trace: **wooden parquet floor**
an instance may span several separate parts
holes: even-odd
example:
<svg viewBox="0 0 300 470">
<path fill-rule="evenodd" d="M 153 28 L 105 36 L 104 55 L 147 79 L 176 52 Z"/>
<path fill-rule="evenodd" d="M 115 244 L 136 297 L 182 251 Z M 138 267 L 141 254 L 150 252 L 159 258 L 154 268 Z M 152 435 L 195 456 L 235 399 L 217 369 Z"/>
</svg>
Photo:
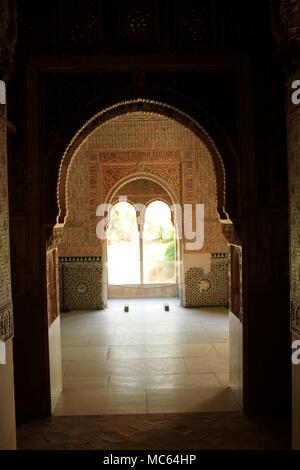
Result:
<svg viewBox="0 0 300 470">
<path fill-rule="evenodd" d="M 246 450 L 258 449 L 269 450 L 290 449 L 290 424 L 287 419 L 255 415 L 247 415 L 241 412 L 223 412 L 221 413 L 160 414 L 91 416 L 57 416 L 24 424 L 18 427 L 18 449 L 55 450 L 158 450 L 171 449 L 178 450 L 182 449 L 217 450 L 233 449 Z"/>
</svg>

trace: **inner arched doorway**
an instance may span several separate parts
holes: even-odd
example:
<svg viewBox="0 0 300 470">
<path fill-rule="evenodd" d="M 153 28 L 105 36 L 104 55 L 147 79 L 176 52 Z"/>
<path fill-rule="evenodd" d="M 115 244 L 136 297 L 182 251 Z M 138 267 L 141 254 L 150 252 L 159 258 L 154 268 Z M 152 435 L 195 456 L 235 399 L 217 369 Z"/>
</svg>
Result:
<svg viewBox="0 0 300 470">
<path fill-rule="evenodd" d="M 114 214 L 114 208 L 125 203 L 135 210 L 135 220 L 132 227 L 132 234 L 136 241 L 130 245 L 134 253 L 135 261 L 130 263 L 131 268 L 135 273 L 131 279 L 125 272 L 126 268 L 124 267 L 123 282 L 114 282 L 109 275 L 110 261 L 109 256 L 114 257 L 118 256 L 117 251 L 121 249 L 120 243 L 112 253 L 112 242 L 109 238 L 111 223 L 108 224 L 106 249 L 104 253 L 108 270 L 108 298 L 153 297 L 179 297 L 179 285 L 181 277 L 180 266 L 181 253 L 180 246 L 180 241 L 176 232 L 175 215 L 175 197 L 169 187 L 164 187 L 162 181 L 150 174 L 148 175 L 142 174 L 127 178 L 111 191 L 108 200 L 112 203 L 111 214 Z M 117 274 L 112 277 L 121 281 L 118 268 L 116 268 Z M 124 252 L 124 261 L 129 254 Z M 129 236 L 125 233 L 125 238 Z"/>
<path fill-rule="evenodd" d="M 68 310 L 105 308 L 109 297 L 107 261 L 105 257 L 105 240 L 96 239 L 95 234 L 99 215 L 104 219 L 108 213 L 97 214 L 95 209 L 99 203 L 114 203 L 117 196 L 124 193 L 124 186 L 147 179 L 161 185 L 168 197 L 182 209 L 190 208 L 190 219 L 185 218 L 185 213 L 181 213 L 181 233 L 177 240 L 179 260 L 177 268 L 179 278 L 178 289 L 183 307 L 205 308 L 212 305 L 227 306 L 229 302 L 228 275 L 228 244 L 223 232 L 233 237 L 232 225 L 224 209 L 225 181 L 224 167 L 216 149 L 205 132 L 202 139 L 173 118 L 154 112 L 131 111 L 126 114 L 122 113 L 101 124 L 92 130 L 88 122 L 89 133 L 80 140 L 80 135 L 76 136 L 65 154 L 60 171 L 59 190 L 60 214 L 58 220 L 64 222 L 56 226 L 54 239 L 61 262 L 63 307 Z M 189 249 L 197 235 L 195 212 L 196 205 L 205 206 L 203 243 L 195 249 Z M 217 356 L 223 354 L 219 347 L 213 346 Z M 81 265 L 72 264 L 73 271 L 69 265 L 79 258 Z M 96 274 L 92 283 L 90 273 L 93 268 Z M 86 299 L 95 301 L 94 307 L 86 303 Z M 210 312 L 204 312 L 203 324 Z M 144 196 L 144 192 L 140 189 L 138 197 Z M 192 236 L 185 230 L 189 226 Z M 214 375 L 215 364 L 210 372 Z M 76 139 L 81 141 L 76 148 Z M 72 271 L 71 282 L 68 277 Z M 79 273 L 74 272 L 79 266 Z M 188 372 L 194 369 L 191 365 Z"/>
<path fill-rule="evenodd" d="M 110 211 L 107 233 L 107 256 L 108 284 L 111 288 L 120 287 L 126 291 L 130 286 L 134 287 L 152 285 L 177 284 L 176 265 L 176 238 L 174 226 L 171 219 L 171 211 L 167 203 L 160 200 L 155 200 L 143 208 L 143 213 L 141 218 L 141 205 L 136 209 L 134 204 L 126 201 L 121 201 L 114 204 Z"/>
</svg>

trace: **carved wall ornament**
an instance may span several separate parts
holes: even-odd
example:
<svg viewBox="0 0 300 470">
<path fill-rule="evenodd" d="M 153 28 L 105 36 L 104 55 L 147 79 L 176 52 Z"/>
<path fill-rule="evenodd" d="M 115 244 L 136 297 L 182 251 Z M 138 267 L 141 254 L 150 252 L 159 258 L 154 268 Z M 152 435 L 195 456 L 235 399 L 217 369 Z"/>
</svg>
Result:
<svg viewBox="0 0 300 470">
<path fill-rule="evenodd" d="M 191 45 L 194 44 L 198 45 L 204 42 L 205 43 L 210 37 L 210 2 L 195 2 L 194 5 L 186 4 L 183 1 L 180 6 L 176 20 L 177 20 L 177 29 L 180 40 Z"/>
<path fill-rule="evenodd" d="M 230 295 L 230 303 L 229 301 L 230 310 L 242 323 L 243 319 L 243 290 L 242 267 L 242 247 L 234 245 L 230 245 L 229 256 L 230 263 L 229 264 L 229 273 Z"/>
<path fill-rule="evenodd" d="M 299 334 L 299 308 L 298 308 L 300 296 L 300 209 L 300 180 L 299 176 L 300 166 L 300 149 L 299 145 L 300 139 L 300 106 L 297 106 L 289 104 L 287 118 L 288 148 L 289 189 L 290 193 L 289 203 L 290 231 L 290 269 L 291 313 L 291 329 Z M 288 81 L 287 85 L 288 89 L 290 85 Z"/>
<path fill-rule="evenodd" d="M 0 105 L 0 340 L 6 341 L 13 336 L 13 310 L 12 305 L 11 282 L 10 259 L 9 221 L 8 198 L 7 165 L 7 149 L 6 130 L 7 132 L 6 108 L 4 105 Z"/>
<path fill-rule="evenodd" d="M 67 0 L 65 3 L 65 8 L 64 39 L 68 45 L 80 49 L 93 46 L 99 42 L 99 32 L 103 28 L 101 14 L 99 6 L 99 2 L 95 2 L 94 0 L 87 0 L 81 1 Z"/>
<path fill-rule="evenodd" d="M 296 71 L 300 64 L 300 5 L 298 0 L 281 0 L 278 2 L 273 2 L 273 33 L 275 40 L 278 55 L 279 59 L 287 73 L 290 74 Z"/>
<path fill-rule="evenodd" d="M 59 293 L 59 280 L 58 257 L 58 253 L 57 248 L 47 249 L 46 260 L 47 288 L 47 300 L 48 322 L 49 327 L 59 315 L 60 310 Z"/>
<path fill-rule="evenodd" d="M 0 340 L 4 342 L 5 342 L 12 337 L 14 333 L 13 326 L 13 309 L 12 302 L 9 302 L 6 304 L 1 305 L 0 310 Z"/>
<path fill-rule="evenodd" d="M 140 174 L 148 175 L 149 178 L 154 177 L 162 181 L 163 187 L 166 186 L 171 189 L 173 194 L 176 194 L 176 200 L 180 200 L 180 169 L 178 165 L 167 164 L 167 165 L 162 164 L 150 165 L 142 164 L 137 167 L 127 166 L 124 165 L 120 166 L 115 165 L 113 166 L 104 166 L 102 172 L 103 189 L 102 191 L 103 199 L 107 200 L 107 196 L 116 185 L 121 181 L 132 178 L 140 178 Z"/>
<path fill-rule="evenodd" d="M 298 0 L 281 0 L 280 5 L 280 16 L 282 23 L 285 27 L 288 35 L 289 40 L 300 44 L 300 6 Z"/>
<path fill-rule="evenodd" d="M 241 239 L 236 229 L 237 223 L 234 224 L 231 222 L 224 221 L 226 222 L 221 223 L 223 233 L 225 237 L 229 244 L 236 245 L 241 245 Z"/>
<path fill-rule="evenodd" d="M 296 335 L 300 336 L 300 298 L 292 296 L 291 295 L 290 302 L 290 308 L 291 328 L 291 332 Z"/>
<path fill-rule="evenodd" d="M 142 2 L 138 0 L 130 0 L 130 1 L 122 3 L 122 8 L 121 12 L 122 18 L 122 28 L 123 36 L 130 40 L 146 42 L 145 41 L 155 40 L 156 24 L 155 10 L 153 2 Z"/>
<path fill-rule="evenodd" d="M 0 0 L 0 79 L 7 81 L 11 72 L 13 68 L 13 60 L 14 52 L 16 41 L 16 4 L 15 0 Z"/>
<path fill-rule="evenodd" d="M 0 341 L 6 341 L 13 336 L 13 311 L 11 293 L 10 254 L 9 229 L 8 194 L 7 177 L 7 144 L 6 135 L 7 129 L 6 106 L 0 103 L 0 204 Z M 5 81 L 8 79 L 13 67 L 13 57 L 16 40 L 16 4 L 14 0 L 0 0 L 0 79 Z"/>
</svg>

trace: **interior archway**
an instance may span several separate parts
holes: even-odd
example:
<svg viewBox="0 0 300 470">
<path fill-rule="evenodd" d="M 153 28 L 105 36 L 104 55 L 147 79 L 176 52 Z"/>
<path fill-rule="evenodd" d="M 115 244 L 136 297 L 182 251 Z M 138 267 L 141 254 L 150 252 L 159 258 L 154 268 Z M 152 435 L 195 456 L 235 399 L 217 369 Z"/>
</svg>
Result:
<svg viewBox="0 0 300 470">
<path fill-rule="evenodd" d="M 298 1 L 276 0 L 271 10 L 268 2 L 250 2 L 247 9 L 237 8 L 234 2 L 144 2 L 142 8 L 137 8 L 137 2 L 74 2 L 54 2 L 18 2 L 18 54 L 13 58 L 15 24 L 14 1 L 3 0 L 4 21 L 1 36 L 2 78 L 6 85 L 6 105 L 1 105 L 1 202 L 2 223 L 1 248 L 5 281 L 0 324 L 3 354 L 7 348 L 7 364 L 2 368 L 0 419 L 4 433 L 0 446 L 14 438 L 14 395 L 17 420 L 23 422 L 44 417 L 50 413 L 50 368 L 52 392 L 55 377 L 59 379 L 58 352 L 60 322 L 63 330 L 63 352 L 67 365 L 63 395 L 75 385 L 74 362 L 84 361 L 79 378 L 94 371 L 85 362 L 93 349 L 103 366 L 116 358 L 120 344 L 111 344 L 126 337 L 123 327 L 134 320 L 143 319 L 145 355 L 147 341 L 171 340 L 169 328 L 174 328 L 178 345 L 190 338 L 199 342 L 214 307 L 204 306 L 214 294 L 214 302 L 221 303 L 224 290 L 214 288 L 230 266 L 230 335 L 231 387 L 248 412 L 289 412 L 291 371 L 299 373 L 291 363 L 291 328 L 293 337 L 299 335 L 298 237 L 299 233 L 299 109 L 289 99 L 297 73 Z M 188 251 L 190 240 L 182 239 L 180 295 L 185 306 L 165 313 L 160 300 L 160 315 L 149 303 L 139 318 L 130 304 L 127 317 L 120 309 L 121 303 L 106 307 L 106 264 L 102 241 L 95 238 L 95 227 L 102 217 L 95 211 L 127 178 L 152 177 L 163 186 L 179 205 L 201 203 L 202 194 L 210 194 L 212 178 L 200 176 L 213 166 L 215 182 L 210 215 L 205 221 L 204 247 Z M 157 148 L 157 138 L 172 126 L 164 117 L 189 130 L 193 136 L 181 146 L 177 163 L 168 158 L 182 140 L 162 139 L 167 148 Z M 158 132 L 148 135 L 143 147 L 137 144 L 134 127 L 142 128 L 151 115 L 153 123 L 159 121 Z M 104 403 L 107 390 L 113 394 L 116 381 L 106 381 L 99 397 L 100 379 L 95 378 L 99 403 Z M 184 363 L 198 375 L 200 361 L 189 348 Z M 119 137 L 118 127 L 126 127 L 129 146 L 116 149 Z M 210 156 L 207 160 L 199 157 L 196 145 L 187 146 L 196 136 Z M 299 382 L 294 383 L 293 416 L 297 425 Z M 196 309 L 202 318 L 203 330 L 194 322 L 192 331 L 187 331 Z M 35 444 L 54 448 L 47 429 L 46 442 L 36 433 Z M 158 352 L 159 368 L 175 348 Z M 102 146 L 101 134 L 112 126 L 116 129 Z M 52 239 L 52 231 L 57 218 L 56 187 L 61 213 Z M 229 254 L 222 249 L 221 232 L 230 244 Z M 76 428 L 72 445 L 78 448 L 78 433 L 77 420 L 72 420 Z M 283 62 L 281 67 L 271 46 L 272 38 Z M 298 444 L 299 430 L 296 425 L 293 442 Z M 58 170 L 65 150 L 58 186 Z M 186 444 L 193 437 L 184 430 Z M 235 439 L 228 432 L 228 441 L 234 446 Z M 59 296 L 64 310 L 60 319 Z M 26 447 L 35 445 L 26 436 Z M 120 156 L 123 163 L 114 174 Z M 70 440 L 67 435 L 64 446 L 71 447 Z M 92 379 L 88 390 L 92 399 Z M 219 425 L 226 432 L 227 422 Z M 166 324 L 159 323 L 162 313 Z M 73 333 L 65 332 L 73 324 Z"/>
<path fill-rule="evenodd" d="M 216 289 L 209 284 L 210 293 L 203 290 L 201 294 L 191 286 L 199 282 L 211 271 L 211 267 L 219 257 L 213 258 L 216 253 L 228 253 L 227 241 L 223 234 L 224 229 L 232 226 L 228 218 L 220 223 L 217 176 L 215 171 L 222 169 L 225 189 L 224 166 L 216 166 L 206 144 L 193 132 L 175 120 L 161 114 L 138 111 L 119 115 L 99 125 L 82 143 L 70 160 L 65 183 L 67 212 L 64 225 L 57 225 L 54 238 L 59 242 L 58 248 L 60 257 L 73 256 L 102 256 L 103 272 L 102 292 L 98 291 L 98 301 L 95 305 L 105 305 L 107 297 L 107 270 L 103 240 L 96 239 L 95 234 L 98 221 L 95 209 L 99 204 L 112 202 L 117 193 L 125 188 L 128 181 L 153 181 L 164 189 L 164 198 L 176 204 L 190 206 L 194 210 L 197 204 L 205 204 L 205 245 L 190 256 L 187 238 L 179 242 L 178 253 L 185 253 L 180 267 L 181 275 L 180 295 L 183 305 L 195 306 L 202 302 L 210 304 L 228 303 L 226 286 L 219 289 L 220 296 L 215 300 Z M 200 276 L 196 281 L 188 271 L 197 267 Z M 224 284 L 227 273 L 220 275 L 214 274 L 216 283 L 217 276 Z M 68 161 L 65 153 L 61 168 Z M 151 199 L 156 194 L 149 194 Z"/>
<path fill-rule="evenodd" d="M 66 197 L 59 201 L 65 208 L 64 223 L 56 226 L 54 232 L 54 242 L 59 254 L 61 270 L 61 297 L 63 309 L 70 311 L 106 309 L 107 299 L 119 297 L 160 298 L 159 302 L 180 295 L 181 307 L 168 300 L 175 312 L 181 312 L 187 319 L 190 314 L 177 309 L 187 307 L 195 308 L 199 315 L 192 315 L 195 325 L 182 324 L 183 332 L 189 337 L 187 328 L 201 328 L 201 322 L 221 319 L 221 342 L 228 343 L 228 321 L 224 316 L 229 302 L 228 253 L 228 242 L 224 235 L 224 226 L 228 230 L 232 225 L 228 215 L 221 221 L 219 207 L 225 196 L 225 174 L 223 165 L 217 150 L 213 147 L 218 164 L 214 160 L 207 144 L 194 132 L 174 119 L 159 112 L 143 112 L 139 110 L 119 114 L 91 129 L 91 122 L 84 131 L 91 130 L 80 143 L 76 136 L 65 154 L 61 166 L 58 195 Z M 95 236 L 98 224 L 105 224 L 109 211 L 106 206 L 117 204 L 119 196 L 125 197 L 131 205 L 150 205 L 156 200 L 179 207 L 181 232 L 177 230 L 176 239 L 178 258 L 177 267 L 178 279 L 176 295 L 170 295 L 170 291 L 161 291 L 155 296 L 153 288 L 146 293 L 135 288 L 129 296 L 111 291 L 108 276 L 105 239 L 99 239 Z M 207 348 L 200 344 L 196 347 L 196 356 L 200 358 L 204 350 L 222 360 L 228 377 L 228 362 L 225 343 L 223 349 L 209 341 Z M 203 243 L 193 248 L 199 232 L 197 212 L 200 205 L 205 207 L 203 219 Z M 63 329 L 65 335 L 69 322 L 84 326 L 84 317 L 79 314 L 64 314 Z M 164 324 L 160 325 L 161 313 L 157 310 L 158 304 L 154 302 L 153 307 L 155 313 L 152 318 L 142 320 L 149 323 L 149 331 L 154 328 L 152 322 L 157 319 L 159 331 L 164 329 Z M 110 303 L 101 318 L 111 314 L 112 308 L 120 310 L 122 304 Z M 65 344 L 63 350 L 68 358 L 79 353 Z M 211 324 L 212 340 L 218 342 L 220 337 Z M 128 322 L 135 318 L 135 312 L 141 304 L 133 304 L 133 316 L 128 316 Z M 151 333 L 151 339 L 142 338 L 127 340 L 141 342 L 154 341 Z M 219 385 L 223 382 L 212 369 L 210 372 Z M 202 310 L 211 306 L 219 306 L 219 311 Z M 109 351 L 118 351 L 113 344 L 108 345 Z M 115 327 L 114 332 L 122 331 L 122 325 Z M 131 327 L 122 333 L 126 339 Z M 131 354 L 146 354 L 139 349 Z M 218 185 L 222 175 L 222 192 Z M 187 343 L 184 350 L 192 350 Z M 143 333 L 148 337 L 148 326 Z M 177 319 L 173 327 L 178 330 Z M 191 374 L 192 366 L 185 371 Z M 234 400 L 232 406 L 240 406 Z M 181 368 L 172 370 L 177 374 Z M 147 311 L 147 303 L 142 306 Z M 91 337 L 90 341 L 100 341 Z M 234 237 L 232 229 L 229 236 Z M 224 204 L 221 212 L 224 216 Z M 69 374 L 74 373 L 71 367 Z"/>
<path fill-rule="evenodd" d="M 225 208 L 226 190 L 226 176 L 224 164 L 215 143 L 206 130 L 195 120 L 187 114 L 171 105 L 157 101 L 139 98 L 118 103 L 106 108 L 95 115 L 81 127 L 71 141 L 63 154 L 59 171 L 59 176 L 57 190 L 57 198 L 59 210 L 57 221 L 59 223 L 63 223 L 67 213 L 67 181 L 68 169 L 71 161 L 88 137 L 98 128 L 116 117 L 132 113 L 142 112 L 147 113 L 154 113 L 158 115 L 168 117 L 191 131 L 193 135 L 199 138 L 206 147 L 211 156 L 215 170 L 217 189 L 217 206 L 219 215 L 222 220 L 228 220 L 228 215 Z"/>
</svg>

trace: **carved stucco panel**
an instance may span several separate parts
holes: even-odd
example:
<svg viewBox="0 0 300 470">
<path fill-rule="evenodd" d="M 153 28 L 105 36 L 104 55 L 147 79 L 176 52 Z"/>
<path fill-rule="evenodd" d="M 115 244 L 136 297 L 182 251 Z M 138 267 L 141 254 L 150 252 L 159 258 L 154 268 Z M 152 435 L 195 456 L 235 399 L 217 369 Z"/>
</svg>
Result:
<svg viewBox="0 0 300 470">
<path fill-rule="evenodd" d="M 299 335 L 300 315 L 299 301 L 300 297 L 300 106 L 295 106 L 289 101 L 287 121 L 288 135 L 288 161 L 289 183 L 290 205 L 290 271 L 291 305 L 291 328 L 294 333 Z M 290 83 L 288 83 L 288 90 L 290 90 Z M 296 76 L 290 80 L 297 78 Z"/>
<path fill-rule="evenodd" d="M 5 106 L 0 105 L 0 340 L 5 341 L 9 339 L 13 334 L 13 316 L 11 290 L 10 259 L 9 225 L 8 196 L 7 169 L 7 152 L 6 129 L 7 127 L 6 112 Z"/>
</svg>

